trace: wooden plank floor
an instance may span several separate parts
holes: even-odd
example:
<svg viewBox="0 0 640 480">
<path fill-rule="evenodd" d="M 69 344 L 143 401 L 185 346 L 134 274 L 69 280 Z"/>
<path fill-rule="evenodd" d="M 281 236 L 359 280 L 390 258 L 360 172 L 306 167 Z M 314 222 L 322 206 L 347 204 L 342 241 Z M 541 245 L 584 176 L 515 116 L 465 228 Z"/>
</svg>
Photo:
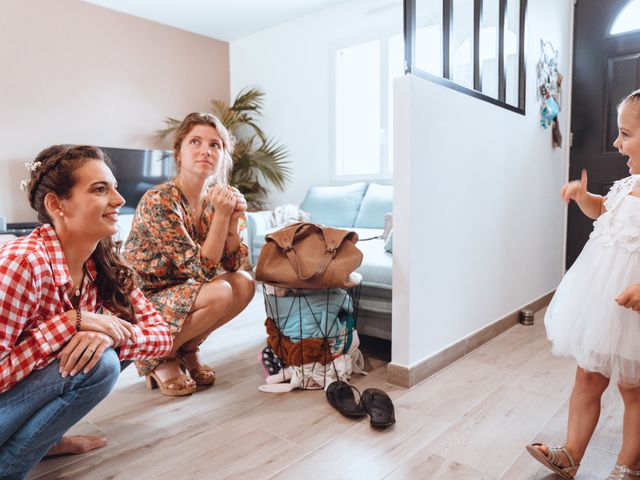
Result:
<svg viewBox="0 0 640 480">
<path fill-rule="evenodd" d="M 264 378 L 256 357 L 264 344 L 264 311 L 260 293 L 239 319 L 216 332 L 203 346 L 203 358 L 218 371 L 217 385 L 186 398 L 169 398 L 148 390 L 132 366 L 123 373 L 114 392 L 73 429 L 72 433 L 102 433 L 110 439 L 107 447 L 84 455 L 45 459 L 32 473 L 30 478 L 133 479 L 289 479 L 293 480 L 332 479 L 438 479 L 477 480 L 481 479 L 538 480 L 556 478 L 525 453 L 524 445 L 534 440 L 562 443 L 567 416 L 567 404 L 575 368 L 572 360 L 552 357 L 539 312 L 532 327 L 516 326 L 409 391 L 386 383 L 385 376 L 386 361 L 367 355 L 368 376 L 354 376 L 352 382 L 361 389 L 374 386 L 386 390 L 395 401 L 397 424 L 387 431 L 374 431 L 366 420 L 354 421 L 343 417 L 326 402 L 322 391 L 300 391 L 283 394 L 268 394 L 257 391 Z M 616 389 L 611 386 L 605 395 L 601 420 L 577 479 L 601 479 L 607 477 L 621 443 L 622 404 Z"/>
</svg>

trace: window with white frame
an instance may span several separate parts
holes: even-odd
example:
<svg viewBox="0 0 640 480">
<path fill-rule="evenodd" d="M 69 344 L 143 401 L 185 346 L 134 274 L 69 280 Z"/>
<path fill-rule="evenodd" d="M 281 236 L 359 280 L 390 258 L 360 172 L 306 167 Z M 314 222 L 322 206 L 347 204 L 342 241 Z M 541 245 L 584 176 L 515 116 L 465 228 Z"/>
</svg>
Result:
<svg viewBox="0 0 640 480">
<path fill-rule="evenodd" d="M 333 173 L 334 178 L 381 179 L 391 178 L 393 167 L 393 117 L 393 79 L 403 75 L 404 50 L 402 34 L 397 34 L 351 44 L 334 50 L 335 60 L 335 95 L 334 99 L 335 117 L 335 159 Z"/>
</svg>

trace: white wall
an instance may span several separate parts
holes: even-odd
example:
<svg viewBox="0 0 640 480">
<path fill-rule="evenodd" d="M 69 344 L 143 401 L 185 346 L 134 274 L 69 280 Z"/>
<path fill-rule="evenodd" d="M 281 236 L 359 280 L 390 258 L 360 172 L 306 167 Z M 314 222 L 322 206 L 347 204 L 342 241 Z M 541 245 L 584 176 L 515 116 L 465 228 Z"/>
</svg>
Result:
<svg viewBox="0 0 640 480">
<path fill-rule="evenodd" d="M 167 116 L 181 117 L 193 111 L 207 109 L 211 98 L 229 100 L 228 43 L 208 38 L 76 0 L 3 0 L 0 16 L 0 125 L 0 216 L 6 216 L 10 222 L 34 220 L 35 216 L 18 186 L 20 179 L 27 177 L 24 161 L 31 161 L 39 151 L 55 143 L 84 143 L 108 147 L 141 148 L 169 147 L 170 142 L 162 143 L 155 137 L 155 131 L 164 127 L 163 119 Z"/>
<path fill-rule="evenodd" d="M 287 146 L 291 154 L 293 180 L 286 192 L 273 191 L 269 196 L 270 205 L 286 203 L 300 203 L 310 185 L 331 184 L 331 129 L 334 124 L 331 118 L 332 48 L 350 41 L 364 40 L 381 31 L 402 32 L 402 0 L 356 0 L 289 22 L 230 43 L 230 72 L 231 94 L 233 98 L 245 86 L 259 86 L 266 94 L 265 118 L 261 125 L 268 134 L 275 136 Z"/>
<path fill-rule="evenodd" d="M 526 46 L 527 54 L 526 117 L 413 76 L 397 79 L 395 87 L 395 126 L 394 269 L 393 276 L 394 292 L 392 361 L 400 365 L 411 366 L 555 288 L 562 275 L 565 208 L 558 195 L 567 173 L 569 121 L 573 0 L 538 0 L 529 3 Z M 536 100 L 535 84 L 541 37 L 552 42 L 559 52 L 559 70 L 564 76 L 564 106 L 559 118 L 564 140 L 561 150 L 551 147 L 551 132 L 539 126 L 539 106 Z"/>
<path fill-rule="evenodd" d="M 555 288 L 562 274 L 565 212 L 558 193 L 567 173 L 571 43 L 573 0 L 538 0 L 529 3 L 527 26 L 527 115 L 523 116 L 412 76 L 397 81 L 395 102 L 394 203 L 395 218 L 393 363 L 410 366 Z M 310 185 L 331 183 L 331 128 L 332 48 L 382 31 L 401 32 L 402 20 L 401 2 L 393 2 L 366 0 L 355 0 L 230 43 L 230 80 L 232 97 L 245 86 L 258 86 L 266 92 L 264 130 L 277 137 L 290 148 L 294 180 L 285 193 L 273 192 L 268 196 L 272 205 L 300 202 Z M 559 51 L 560 70 L 564 76 L 564 107 L 559 117 L 565 141 L 562 149 L 552 148 L 550 131 L 539 127 L 539 110 L 535 90 L 535 68 L 540 54 L 540 37 L 552 42 Z"/>
</svg>

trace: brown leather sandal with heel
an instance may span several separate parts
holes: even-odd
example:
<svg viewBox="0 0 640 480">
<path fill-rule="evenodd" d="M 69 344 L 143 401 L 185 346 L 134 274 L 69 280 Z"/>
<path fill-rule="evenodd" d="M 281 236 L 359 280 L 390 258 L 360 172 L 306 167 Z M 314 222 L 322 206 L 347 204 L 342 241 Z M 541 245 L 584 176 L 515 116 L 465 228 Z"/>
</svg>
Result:
<svg viewBox="0 0 640 480">
<path fill-rule="evenodd" d="M 154 371 L 145 376 L 146 385 L 148 389 L 159 388 L 162 394 L 168 396 L 185 396 L 190 395 L 196 391 L 196 382 L 192 382 L 188 376 L 182 373 L 163 382 L 154 370 Z M 160 359 L 160 364 L 162 364 L 173 361 L 177 361 L 175 357 L 167 357 Z"/>
<path fill-rule="evenodd" d="M 206 386 L 214 384 L 216 379 L 215 371 L 207 365 L 203 364 L 199 364 L 194 367 L 190 368 L 185 359 L 185 355 L 190 355 L 199 353 L 199 346 L 194 349 L 190 350 L 179 349 L 176 355 L 178 362 L 186 369 L 187 369 L 191 377 L 196 383 L 199 386 Z"/>
</svg>

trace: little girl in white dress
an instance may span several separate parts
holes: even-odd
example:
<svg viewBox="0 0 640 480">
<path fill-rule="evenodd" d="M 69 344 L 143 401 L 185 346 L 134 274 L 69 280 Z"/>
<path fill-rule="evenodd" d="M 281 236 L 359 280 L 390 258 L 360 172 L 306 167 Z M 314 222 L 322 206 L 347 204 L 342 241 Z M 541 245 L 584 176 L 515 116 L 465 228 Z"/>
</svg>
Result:
<svg viewBox="0 0 640 480">
<path fill-rule="evenodd" d="M 538 443 L 528 445 L 527 450 L 539 461 L 564 479 L 574 478 L 599 418 L 601 408 L 600 399 L 612 379 L 617 384 L 625 406 L 623 425 L 623 443 L 613 470 L 608 478 L 612 480 L 640 479 L 640 210 L 640 209 L 640 89 L 624 99 L 618 109 L 618 136 L 613 144 L 621 154 L 629 157 L 627 164 L 632 175 L 614 183 L 606 197 L 587 192 L 587 173 L 583 170 L 581 179 L 567 183 L 561 190 L 564 201 L 574 200 L 585 215 L 595 220 L 593 232 L 583 250 L 558 287 L 545 315 L 545 324 L 554 354 L 573 357 L 577 364 L 575 383 L 570 400 L 566 444 L 560 447 L 551 447 Z"/>
<path fill-rule="evenodd" d="M 594 223 L 594 230 L 580 255 L 561 282 L 547 310 L 545 322 L 548 337 L 553 343 L 552 352 L 557 355 L 574 357 L 581 368 L 590 372 L 597 372 L 611 379 L 631 386 L 640 384 L 640 315 L 634 310 L 621 307 L 615 300 L 629 285 L 640 284 L 640 198 L 632 193 L 640 188 L 640 175 L 635 174 L 614 183 L 604 202 L 604 211 Z"/>
</svg>

